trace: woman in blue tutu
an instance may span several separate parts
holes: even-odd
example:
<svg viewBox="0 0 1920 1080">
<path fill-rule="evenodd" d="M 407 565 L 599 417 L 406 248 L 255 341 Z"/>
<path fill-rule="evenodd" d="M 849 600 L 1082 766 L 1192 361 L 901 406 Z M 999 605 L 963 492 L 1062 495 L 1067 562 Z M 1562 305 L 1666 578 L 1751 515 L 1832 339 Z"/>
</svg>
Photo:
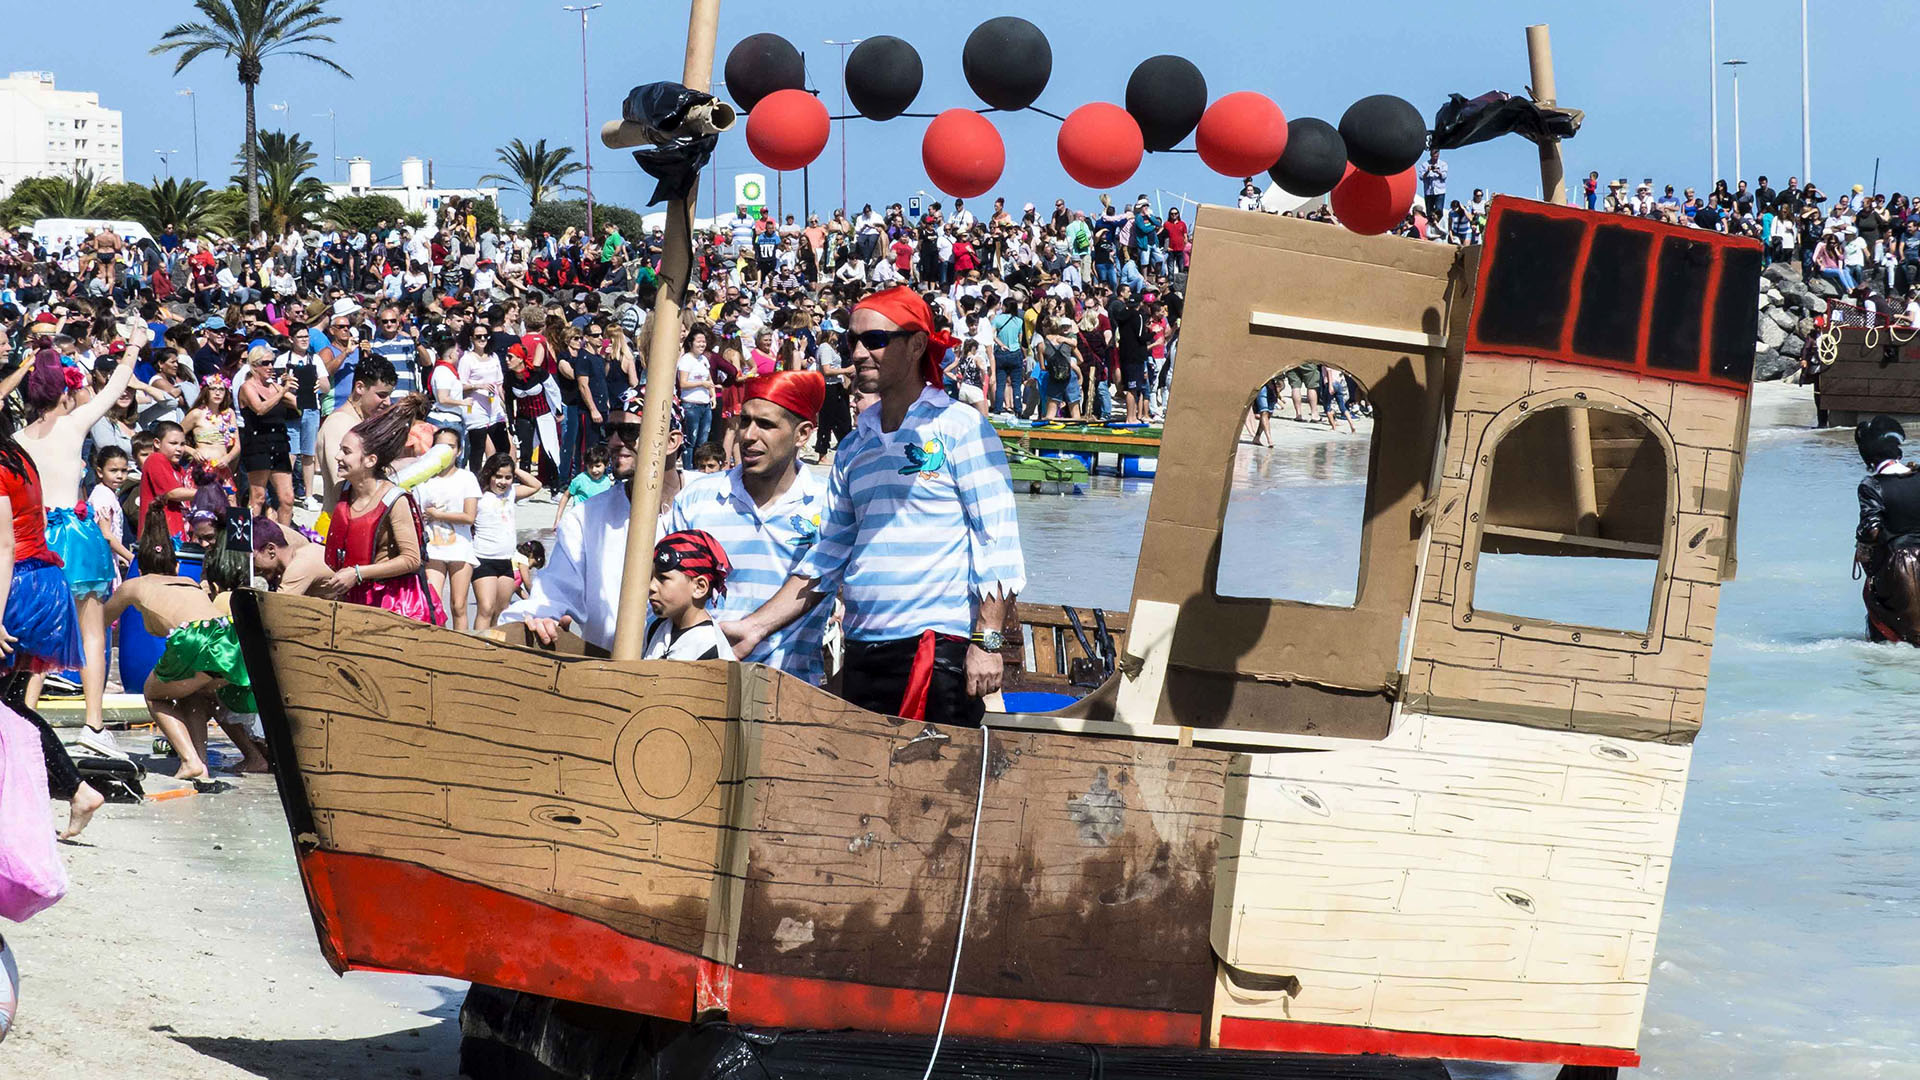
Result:
<svg viewBox="0 0 1920 1080">
<path fill-rule="evenodd" d="M 76 836 L 105 799 L 83 780 L 55 732 L 25 701 L 30 675 L 80 666 L 84 655 L 73 597 L 59 557 L 47 544 L 40 471 L 14 437 L 11 410 L 0 411 L 0 519 L 12 523 L 0 543 L 0 670 L 6 671 L 4 701 L 40 729 L 51 794 L 70 801 L 70 818 L 62 838 Z"/>
<path fill-rule="evenodd" d="M 102 359 L 101 366 L 114 365 L 105 386 L 85 399 L 87 382 L 79 368 L 66 366 L 52 349 L 35 354 L 22 391 L 30 421 L 17 433 L 17 442 L 37 467 L 46 509 L 46 545 L 59 560 L 76 609 L 85 661 L 79 667 L 85 702 L 85 727 L 77 741 L 93 753 L 126 758 L 104 726 L 104 694 L 108 671 L 107 630 L 104 605 L 117 577 L 111 549 L 83 498 L 84 442 L 90 430 L 132 382 L 133 364 Z M 42 679 L 36 677 L 27 688 L 26 703 L 36 708 Z M 129 328 L 137 341 L 145 339 L 145 327 Z"/>
</svg>

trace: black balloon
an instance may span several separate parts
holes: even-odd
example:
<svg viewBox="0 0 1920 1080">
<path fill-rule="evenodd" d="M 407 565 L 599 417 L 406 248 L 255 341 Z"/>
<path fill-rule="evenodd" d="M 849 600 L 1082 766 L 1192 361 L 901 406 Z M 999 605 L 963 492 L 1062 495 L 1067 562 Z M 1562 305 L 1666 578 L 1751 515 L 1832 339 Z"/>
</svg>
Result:
<svg viewBox="0 0 1920 1080">
<path fill-rule="evenodd" d="M 1193 132 L 1208 103 L 1206 80 L 1197 67 L 1185 58 L 1172 55 L 1159 55 L 1143 61 L 1134 69 L 1126 87 L 1125 108 L 1140 126 L 1147 151 L 1171 150 Z"/>
<path fill-rule="evenodd" d="M 1344 177 L 1347 161 L 1346 145 L 1339 132 L 1330 124 L 1317 118 L 1304 117 L 1291 120 L 1286 148 L 1279 159 L 1268 171 L 1270 177 L 1281 189 L 1296 196 L 1311 198 L 1329 193 Z"/>
<path fill-rule="evenodd" d="M 853 49 L 847 60 L 845 79 L 847 94 L 854 108 L 865 118 L 880 121 L 892 119 L 910 107 L 922 86 L 923 66 L 917 51 L 907 42 L 894 36 L 882 35 L 865 39 Z"/>
<path fill-rule="evenodd" d="M 1396 96 L 1381 94 L 1364 98 L 1352 105 L 1343 116 L 1338 130 L 1345 143 L 1347 156 L 1356 168 L 1375 175 L 1386 176 L 1400 173 L 1416 164 L 1426 147 L 1426 128 L 1424 119 L 1413 105 Z"/>
<path fill-rule="evenodd" d="M 797 49 L 783 37 L 770 33 L 759 33 L 743 39 L 729 53 L 724 69 L 726 95 L 741 112 L 748 112 L 763 98 L 781 89 L 805 89 L 804 63 Z"/>
<path fill-rule="evenodd" d="M 1044 34 L 1031 22 L 1015 16 L 1002 16 L 983 22 L 971 33 L 963 49 L 963 70 L 970 87 L 987 104 L 1000 110 L 1019 110 L 1031 105 L 1044 90 L 1050 78 L 1052 63 L 1051 48 Z"/>
</svg>

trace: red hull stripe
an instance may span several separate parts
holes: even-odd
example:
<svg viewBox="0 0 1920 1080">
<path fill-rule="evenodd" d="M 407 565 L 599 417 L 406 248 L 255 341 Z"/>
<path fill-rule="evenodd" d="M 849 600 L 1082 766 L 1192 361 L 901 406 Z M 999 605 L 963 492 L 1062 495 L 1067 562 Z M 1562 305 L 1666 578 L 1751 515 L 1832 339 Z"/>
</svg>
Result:
<svg viewBox="0 0 1920 1080">
<path fill-rule="evenodd" d="M 299 859 L 310 898 L 319 909 L 322 941 L 336 967 L 441 975 L 668 1018 L 691 1019 L 697 1011 L 725 1010 L 734 1023 L 781 1028 L 848 1028 L 904 1034 L 932 1033 L 938 1025 L 943 994 L 807 978 L 762 975 L 733 970 L 687 953 L 627 936 L 595 921 L 419 866 L 382 857 L 314 850 Z M 956 995 L 947 1030 L 957 1036 L 1014 1040 L 1194 1047 L 1202 1045 L 1203 1017 L 1193 1014 Z"/>
<path fill-rule="evenodd" d="M 674 1019 L 691 1019 L 697 1011 L 724 1010 L 735 1023 L 776 1028 L 853 1029 L 903 1034 L 930 1034 L 938 1025 L 942 993 L 737 971 L 677 950 L 631 937 L 593 920 L 410 863 L 374 856 L 316 850 L 301 853 L 300 864 L 328 958 L 336 967 L 438 975 Z M 1640 1057 L 1626 1050 L 1497 1038 L 1437 1035 L 1329 1025 L 1228 1018 L 1221 1020 L 1220 1048 L 1334 1054 L 1381 1054 L 1478 1060 L 1634 1066 Z M 1195 1014 L 956 995 L 946 1030 L 956 1036 L 1024 1041 L 1197 1048 L 1203 1041 L 1203 1018 Z"/>
<path fill-rule="evenodd" d="M 1641 1064 L 1639 1054 L 1630 1050 L 1503 1038 L 1421 1033 L 1324 1024 L 1228 1017 L 1220 1021 L 1219 1047 L 1226 1049 L 1333 1054 L 1382 1054 L 1409 1057 L 1509 1062 L 1631 1067 Z"/>
<path fill-rule="evenodd" d="M 694 989 L 702 961 L 687 954 L 627 936 L 600 923 L 410 863 L 380 857 L 314 850 L 299 859 L 311 899 L 322 906 L 323 945 L 331 945 L 344 966 L 445 976 L 664 1017 L 689 1018 L 694 1014 Z"/>
</svg>

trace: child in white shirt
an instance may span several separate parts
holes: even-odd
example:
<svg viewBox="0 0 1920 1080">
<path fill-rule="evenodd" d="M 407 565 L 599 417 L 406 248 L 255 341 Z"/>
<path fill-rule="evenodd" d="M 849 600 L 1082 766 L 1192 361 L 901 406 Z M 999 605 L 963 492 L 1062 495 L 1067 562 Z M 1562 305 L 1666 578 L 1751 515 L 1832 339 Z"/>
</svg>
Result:
<svg viewBox="0 0 1920 1080">
<path fill-rule="evenodd" d="M 113 554 L 116 573 L 114 584 L 118 584 L 125 569 L 132 561 L 132 554 L 124 542 L 124 511 L 118 493 L 129 475 L 129 457 L 123 450 L 114 446 L 103 446 L 95 452 L 93 463 L 96 482 L 87 499 L 88 512 L 105 538 Z"/>
<path fill-rule="evenodd" d="M 711 596 L 724 595 L 726 575 L 731 568 L 724 550 L 711 535 L 698 529 L 670 533 L 656 544 L 654 573 L 649 591 L 649 606 L 654 617 L 642 659 L 704 660 L 736 658 L 731 646 L 706 609 Z"/>
</svg>

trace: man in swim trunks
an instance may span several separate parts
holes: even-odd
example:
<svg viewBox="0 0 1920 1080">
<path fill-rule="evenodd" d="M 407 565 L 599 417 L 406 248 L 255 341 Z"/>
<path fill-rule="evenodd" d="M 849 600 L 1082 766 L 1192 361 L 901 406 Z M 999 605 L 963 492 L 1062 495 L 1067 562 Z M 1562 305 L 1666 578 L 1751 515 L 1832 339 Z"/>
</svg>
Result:
<svg viewBox="0 0 1920 1080">
<path fill-rule="evenodd" d="M 166 635 L 165 647 L 143 686 L 149 711 L 182 760 L 176 779 L 210 780 L 206 754 L 206 723 L 216 719 L 243 754 L 239 772 L 268 772 L 268 760 L 244 723 L 236 722 L 233 715 L 255 713 L 256 705 L 235 629 L 196 582 L 179 574 L 172 541 L 151 528 L 143 533 L 135 555 L 141 574 L 119 586 L 107 604 L 109 624 L 130 606 L 142 615 L 149 633 Z"/>
</svg>

